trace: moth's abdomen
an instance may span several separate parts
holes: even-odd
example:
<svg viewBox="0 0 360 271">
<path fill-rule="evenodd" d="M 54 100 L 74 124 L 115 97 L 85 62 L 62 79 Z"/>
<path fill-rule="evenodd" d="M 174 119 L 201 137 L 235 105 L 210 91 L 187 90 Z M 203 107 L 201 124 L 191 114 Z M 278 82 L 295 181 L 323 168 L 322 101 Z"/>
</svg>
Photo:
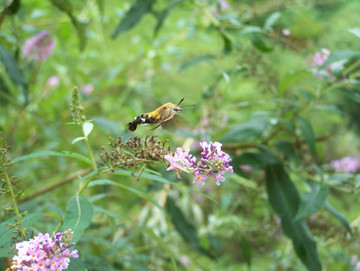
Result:
<svg viewBox="0 0 360 271">
<path fill-rule="evenodd" d="M 158 116 L 152 112 L 150 113 L 146 113 L 139 116 L 135 118 L 135 120 L 129 123 L 128 124 L 128 130 L 131 131 L 135 131 L 138 125 L 146 123 L 149 124 L 155 124 L 160 118 L 159 114 Z"/>
</svg>

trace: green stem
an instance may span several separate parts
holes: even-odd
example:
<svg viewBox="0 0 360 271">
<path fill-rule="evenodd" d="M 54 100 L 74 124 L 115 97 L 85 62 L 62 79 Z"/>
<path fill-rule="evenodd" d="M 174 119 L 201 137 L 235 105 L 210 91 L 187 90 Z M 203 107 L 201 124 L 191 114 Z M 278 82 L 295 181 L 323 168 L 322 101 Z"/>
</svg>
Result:
<svg viewBox="0 0 360 271">
<path fill-rule="evenodd" d="M 1 12 L 0 17 L 0 30 L 4 19 L 6 15 L 6 8 L 3 8 L 5 9 Z"/>
<path fill-rule="evenodd" d="M 346 75 L 347 75 L 352 71 L 359 67 L 360 67 L 360 59 L 358 60 L 354 63 L 345 69 L 344 68 L 343 74 Z"/>
<path fill-rule="evenodd" d="M 90 157 L 91 163 L 92 161 L 92 166 L 94 170 L 98 170 L 96 164 L 92 151 L 90 147 L 88 139 L 84 131 L 82 127 L 82 129 L 83 135 L 85 139 L 85 143 L 87 147 L 88 152 Z M 81 188 L 79 192 L 77 192 L 77 196 L 80 196 L 81 194 L 86 188 L 90 182 L 93 178 L 91 176 Z"/>
<path fill-rule="evenodd" d="M 17 219 L 17 225 L 19 226 L 21 235 L 22 235 L 24 240 L 26 240 L 26 235 L 23 227 L 21 221 L 21 216 L 18 209 L 17 205 L 16 198 L 14 191 L 13 191 L 11 182 L 7 173 L 6 170 L 5 166 L 2 163 L 3 176 L 4 174 L 5 180 L 9 188 L 10 193 L 12 198 L 13 203 L 15 212 Z"/>
<path fill-rule="evenodd" d="M 82 130 L 83 136 L 85 139 L 85 141 L 89 155 L 90 155 L 90 159 L 92 163 L 93 169 L 96 170 L 97 170 L 97 168 L 95 160 L 89 144 L 88 137 L 87 137 L 83 128 L 83 124 L 81 124 L 81 128 Z"/>
</svg>

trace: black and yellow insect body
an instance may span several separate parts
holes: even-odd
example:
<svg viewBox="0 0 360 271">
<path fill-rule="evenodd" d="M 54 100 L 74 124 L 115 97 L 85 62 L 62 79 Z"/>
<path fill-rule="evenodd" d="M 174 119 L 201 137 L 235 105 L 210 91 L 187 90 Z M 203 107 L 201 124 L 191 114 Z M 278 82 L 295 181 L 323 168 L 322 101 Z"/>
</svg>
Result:
<svg viewBox="0 0 360 271">
<path fill-rule="evenodd" d="M 136 117 L 134 121 L 128 123 L 128 130 L 131 131 L 135 131 L 138 125 L 145 124 L 157 124 L 157 125 L 154 129 L 158 128 L 160 126 L 164 123 L 171 119 L 177 114 L 183 110 L 179 107 L 179 106 L 184 99 L 183 99 L 176 105 L 172 103 L 168 103 L 164 104 L 153 111 L 148 113 L 145 113 L 141 115 Z"/>
</svg>

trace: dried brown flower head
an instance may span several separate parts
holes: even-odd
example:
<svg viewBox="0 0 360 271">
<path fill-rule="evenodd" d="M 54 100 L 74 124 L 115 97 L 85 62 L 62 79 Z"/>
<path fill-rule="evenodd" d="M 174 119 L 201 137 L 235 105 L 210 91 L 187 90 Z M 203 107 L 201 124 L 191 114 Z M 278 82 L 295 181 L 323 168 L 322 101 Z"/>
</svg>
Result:
<svg viewBox="0 0 360 271">
<path fill-rule="evenodd" d="M 112 150 L 107 151 L 102 147 L 104 151 L 100 156 L 103 166 L 108 166 L 111 170 L 120 169 L 129 169 L 134 167 L 138 167 L 148 163 L 155 163 L 164 161 L 164 156 L 170 153 L 170 149 L 169 146 L 165 146 L 168 141 L 161 141 L 157 140 L 156 136 L 149 135 L 143 140 L 137 136 L 130 138 L 123 144 L 121 136 L 116 141 L 114 138 L 110 138 L 110 142 L 108 144 Z"/>
</svg>

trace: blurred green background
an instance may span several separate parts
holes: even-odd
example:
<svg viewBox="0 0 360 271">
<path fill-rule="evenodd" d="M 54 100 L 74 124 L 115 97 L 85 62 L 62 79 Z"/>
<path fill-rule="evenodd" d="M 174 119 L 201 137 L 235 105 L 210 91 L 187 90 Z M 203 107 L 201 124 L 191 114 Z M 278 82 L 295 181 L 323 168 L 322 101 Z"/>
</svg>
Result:
<svg viewBox="0 0 360 271">
<path fill-rule="evenodd" d="M 81 129 L 71 124 L 70 104 L 73 87 L 79 86 L 81 103 L 87 118 L 96 125 L 88 140 L 98 163 L 101 147 L 107 144 L 109 136 L 128 138 L 134 135 L 144 138 L 147 134 L 157 135 L 160 140 L 168 140 L 171 151 L 181 146 L 191 147 L 192 153 L 199 154 L 199 141 L 219 141 L 233 159 L 234 174 L 225 174 L 226 180 L 220 187 L 209 181 L 204 188 L 192 183 L 193 176 L 182 173 L 184 187 L 163 184 L 150 179 L 111 175 L 96 177 L 121 182 L 127 189 L 110 186 L 89 186 L 83 194 L 95 206 L 92 221 L 77 245 L 81 255 L 71 270 L 175 270 L 170 257 L 175 259 L 178 270 L 307 270 L 294 251 L 290 240 L 282 232 L 281 221 L 269 202 L 263 164 L 268 162 L 251 158 L 248 154 L 257 151 L 270 153 L 281 160 L 293 182 L 301 194 L 311 191 L 308 181 L 325 183 L 329 188 L 327 200 L 341 217 L 333 216 L 323 204 L 305 220 L 316 243 L 323 270 L 354 270 L 359 249 L 357 230 L 359 211 L 358 193 L 360 176 L 356 172 L 336 172 L 330 165 L 331 161 L 359 154 L 359 95 L 357 57 L 349 57 L 349 51 L 359 52 L 359 22 L 360 2 L 355 0 L 245 1 L 196 0 L 192 1 L 122 1 L 102 0 L 72 1 L 55 0 L 49 1 L 13 1 L 1 24 L 0 44 L 13 55 L 26 83 L 26 88 L 14 82 L 3 54 L 0 69 L 0 126 L 11 149 L 11 156 L 18 157 L 41 151 L 64 150 L 87 155 L 86 145 L 81 141 L 71 145 L 74 138 L 81 136 Z M 53 232 L 65 210 L 66 203 L 80 185 L 69 182 L 37 197 L 33 194 L 70 177 L 72 181 L 88 170 L 88 165 L 70 158 L 45 156 L 17 162 L 11 169 L 11 173 L 21 178 L 16 188 L 23 193 L 19 199 L 21 209 L 31 213 L 42 212 L 44 216 L 31 227 L 34 232 Z M 153 130 L 149 127 L 139 127 L 133 134 L 127 131 L 127 123 L 143 113 L 149 112 L 166 102 L 178 103 L 182 97 L 185 104 L 197 104 L 186 109 L 163 127 Z M 313 56 L 324 48 L 343 52 L 345 70 L 355 64 L 348 74 L 341 70 L 334 78 L 314 75 Z M 57 42 L 53 52 L 44 62 L 24 57 L 22 50 L 25 41 L 45 30 Z M 148 166 L 147 172 L 155 171 L 171 182 L 177 182 L 176 176 L 162 164 Z M 144 192 L 164 206 L 166 198 L 172 199 L 167 205 L 168 214 L 134 192 L 130 188 Z M 148 227 L 164 242 L 164 248 L 143 230 Z M 300 116 L 310 125 L 310 129 L 303 128 L 298 120 Z M 3 208 L 0 214 L 3 222 L 11 217 Z M 4 207 L 12 203 L 5 195 L 0 201 Z M 286 142 L 287 152 L 280 148 L 278 142 Z M 251 165 L 251 172 L 240 168 L 244 165 Z M 316 142 L 316 154 L 312 153 L 311 144 Z M 353 230 L 353 236 L 347 230 L 350 224 Z M 214 202 L 198 193 L 210 196 Z M 25 203 L 20 199 L 30 197 Z"/>
</svg>

